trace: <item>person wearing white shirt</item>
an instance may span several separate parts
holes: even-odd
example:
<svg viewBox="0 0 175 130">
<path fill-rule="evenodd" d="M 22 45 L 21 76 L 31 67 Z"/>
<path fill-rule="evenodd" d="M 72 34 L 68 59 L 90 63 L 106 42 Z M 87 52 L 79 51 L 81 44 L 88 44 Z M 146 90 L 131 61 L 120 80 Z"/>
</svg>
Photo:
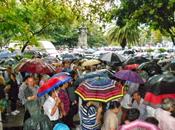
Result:
<svg viewBox="0 0 175 130">
<path fill-rule="evenodd" d="M 52 123 L 53 125 L 53 126 L 59 122 L 60 115 L 59 112 L 59 107 L 61 102 L 57 95 L 57 93 L 55 90 L 48 93 L 48 95 L 49 95 L 43 106 L 44 111 L 45 115 L 47 115 Z"/>
</svg>

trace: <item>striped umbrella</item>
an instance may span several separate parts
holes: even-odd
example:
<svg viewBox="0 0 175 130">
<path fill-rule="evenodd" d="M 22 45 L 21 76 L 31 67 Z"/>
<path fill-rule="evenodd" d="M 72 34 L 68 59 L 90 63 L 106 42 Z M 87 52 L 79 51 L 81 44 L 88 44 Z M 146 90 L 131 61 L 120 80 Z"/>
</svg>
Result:
<svg viewBox="0 0 175 130">
<path fill-rule="evenodd" d="M 130 70 L 121 70 L 117 72 L 114 76 L 119 79 L 129 81 L 136 83 L 143 84 L 144 82 L 142 78 L 135 72 Z"/>
<path fill-rule="evenodd" d="M 94 77 L 96 78 L 89 79 L 84 82 L 81 84 L 79 86 L 76 90 L 75 93 L 77 93 L 82 99 L 86 101 L 90 100 L 94 101 L 107 102 L 116 98 L 123 96 L 123 87 L 119 86 L 117 86 L 116 81 L 110 79 L 106 77 Z"/>
</svg>

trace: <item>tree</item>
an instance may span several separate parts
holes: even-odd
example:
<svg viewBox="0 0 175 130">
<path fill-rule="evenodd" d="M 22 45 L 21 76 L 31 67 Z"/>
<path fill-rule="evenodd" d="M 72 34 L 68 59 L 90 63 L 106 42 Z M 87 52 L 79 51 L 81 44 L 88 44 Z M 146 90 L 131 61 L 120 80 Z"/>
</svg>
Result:
<svg viewBox="0 0 175 130">
<path fill-rule="evenodd" d="M 53 26 L 57 25 L 57 27 L 59 26 L 66 25 L 64 26 L 71 24 L 74 20 L 74 18 L 72 12 L 69 7 L 68 7 L 63 3 L 61 1 L 47 0 L 39 0 L 41 1 L 35 0 L 29 0 L 31 1 L 26 0 L 22 0 L 22 1 L 18 3 L 14 0 L 11 0 L 7 1 L 2 1 L 0 5 L 5 6 L 4 12 L 2 9 L 4 8 L 1 8 L 1 13 L 0 21 L 4 23 L 4 24 L 0 26 L 1 30 L 0 30 L 3 34 L 4 36 L 3 37 L 10 32 L 12 32 L 12 36 L 9 40 L 17 40 L 21 42 L 22 46 L 21 52 L 22 51 L 23 52 L 28 45 L 36 44 L 34 45 L 36 45 L 39 38 L 44 36 L 48 36 L 52 30 Z M 8 33 L 4 34 L 4 31 Z"/>
<path fill-rule="evenodd" d="M 163 1 L 157 0 L 121 0 L 121 3 L 119 9 L 113 13 L 113 19 L 117 19 L 117 25 L 121 27 L 125 26 L 127 23 L 131 23 L 135 25 L 136 26 L 140 26 L 140 24 L 144 24 L 149 27 L 156 30 L 160 30 L 163 35 L 170 36 L 174 44 L 175 44 L 175 27 L 174 29 L 175 22 L 174 17 L 175 1 L 173 0 L 161 0 Z"/>
<path fill-rule="evenodd" d="M 158 44 L 156 43 L 161 43 L 162 41 L 162 35 L 160 31 L 161 30 L 152 30 L 152 35 L 153 43 Z"/>
<path fill-rule="evenodd" d="M 132 25 L 128 23 L 127 25 L 126 23 L 126 25 L 122 27 L 116 26 L 111 27 L 109 31 L 107 33 L 107 39 L 108 39 L 110 43 L 115 42 L 119 43 L 123 49 L 124 49 L 128 42 L 128 44 L 133 44 L 131 45 L 138 43 L 139 41 L 139 29 L 137 27 L 133 26 Z"/>
</svg>

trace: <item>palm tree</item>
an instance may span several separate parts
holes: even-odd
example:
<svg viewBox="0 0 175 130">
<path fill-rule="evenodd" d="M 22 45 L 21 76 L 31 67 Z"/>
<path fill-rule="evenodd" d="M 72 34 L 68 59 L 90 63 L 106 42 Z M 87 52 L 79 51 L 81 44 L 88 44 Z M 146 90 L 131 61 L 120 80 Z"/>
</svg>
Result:
<svg viewBox="0 0 175 130">
<path fill-rule="evenodd" d="M 126 25 L 122 27 L 116 26 L 116 25 L 111 27 L 109 30 L 108 32 L 107 30 L 107 38 L 110 43 L 115 42 L 119 43 L 122 47 L 124 49 L 127 44 L 129 44 L 133 45 L 138 43 L 139 41 L 139 33 L 140 35 L 139 31 L 140 32 L 138 28 L 131 25 L 127 23 Z"/>
</svg>

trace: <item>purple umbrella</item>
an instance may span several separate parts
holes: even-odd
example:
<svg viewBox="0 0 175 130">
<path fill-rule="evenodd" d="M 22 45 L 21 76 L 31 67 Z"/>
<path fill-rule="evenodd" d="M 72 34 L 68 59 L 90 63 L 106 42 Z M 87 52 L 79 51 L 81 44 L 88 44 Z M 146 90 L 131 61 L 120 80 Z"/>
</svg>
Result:
<svg viewBox="0 0 175 130">
<path fill-rule="evenodd" d="M 143 80 L 137 73 L 130 70 L 121 70 L 117 72 L 114 76 L 119 79 L 129 81 L 136 83 L 142 84 L 145 82 Z"/>
</svg>

